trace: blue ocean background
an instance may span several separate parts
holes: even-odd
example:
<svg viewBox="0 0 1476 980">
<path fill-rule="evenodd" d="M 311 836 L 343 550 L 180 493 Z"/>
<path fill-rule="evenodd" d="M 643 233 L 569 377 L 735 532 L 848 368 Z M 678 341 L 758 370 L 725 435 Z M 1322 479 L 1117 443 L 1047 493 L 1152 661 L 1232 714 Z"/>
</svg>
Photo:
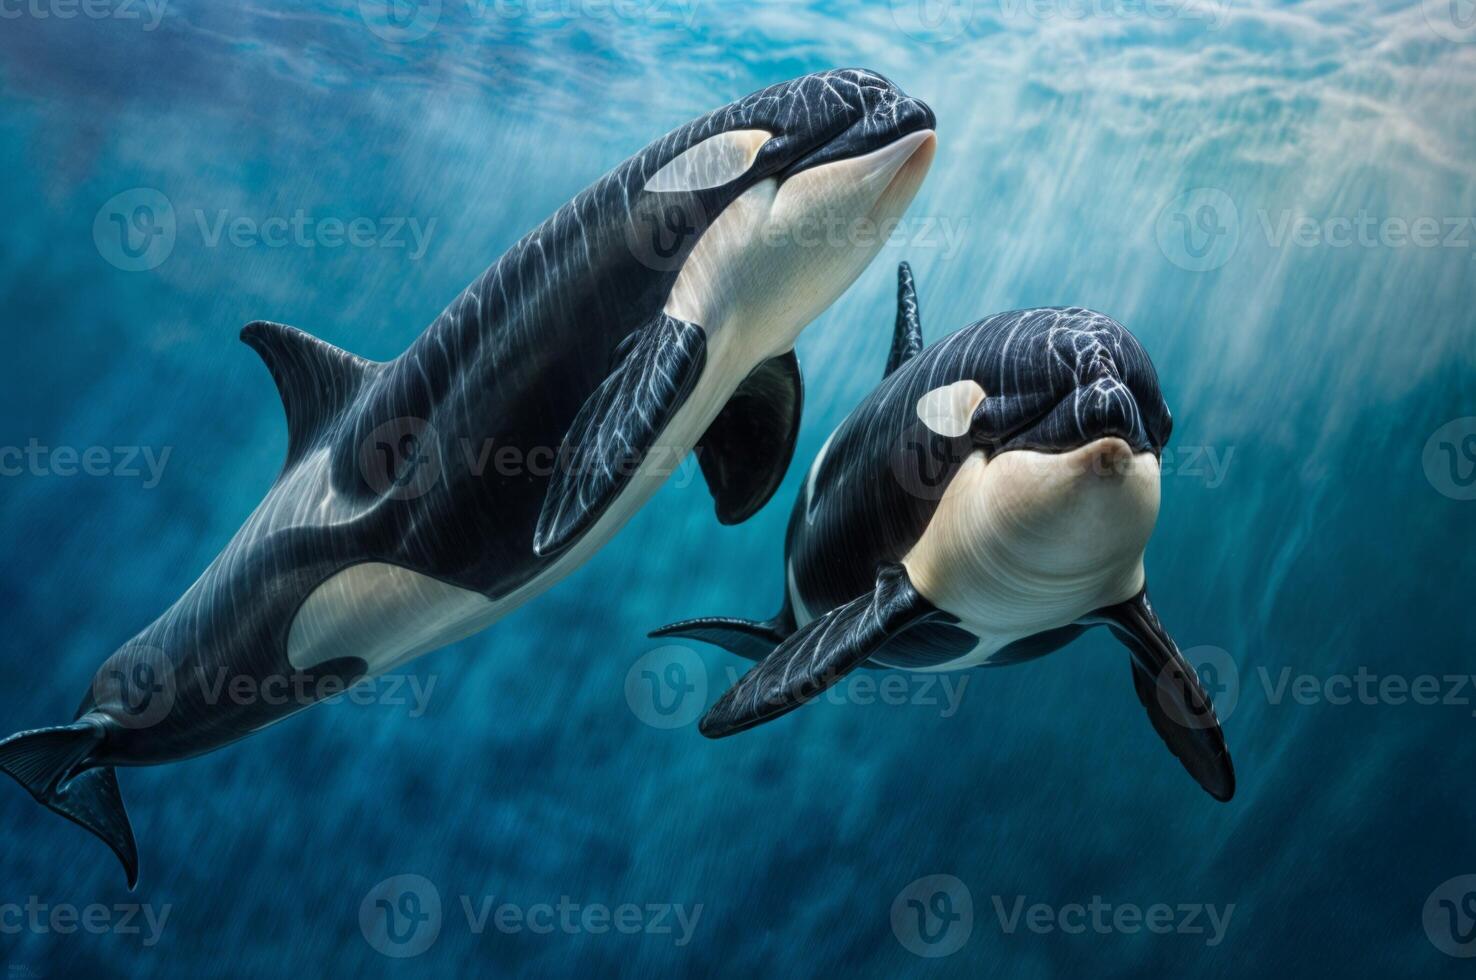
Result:
<svg viewBox="0 0 1476 980">
<path fill-rule="evenodd" d="M 69 721 L 98 664 L 192 583 L 270 486 L 286 447 L 282 411 L 266 370 L 235 335 L 251 319 L 285 321 L 370 358 L 390 359 L 505 248 L 602 173 L 669 129 L 768 83 L 852 64 L 878 70 L 937 110 L 940 144 L 932 175 L 879 259 L 800 339 L 808 401 L 795 464 L 774 502 L 745 526 L 719 527 L 702 483 L 674 479 L 587 567 L 492 629 L 402 670 L 429 698 L 378 686 L 377 703 L 323 705 L 212 756 L 120 775 L 144 863 L 134 894 L 105 846 L 0 784 L 0 954 L 11 979 L 72 976 L 817 975 L 1083 976 L 1457 975 L 1426 908 L 1445 882 L 1476 872 L 1473 689 L 1446 678 L 1476 671 L 1476 490 L 1469 486 L 1476 459 L 1476 250 L 1476 30 L 1461 0 L 1268 3 L 1125 0 L 474 2 L 139 2 L 26 1 L 0 19 L 0 206 L 9 223 L 0 248 L 0 448 L 44 448 L 0 478 L 0 726 L 7 732 Z M 694 614 L 766 615 L 779 605 L 787 509 L 824 437 L 881 378 L 902 259 L 917 270 L 925 332 L 933 340 L 992 312 L 1035 305 L 1089 305 L 1126 323 L 1153 356 L 1177 424 L 1147 571 L 1160 615 L 1213 681 L 1241 783 L 1228 806 L 1210 801 L 1164 750 L 1133 694 L 1125 650 L 1094 634 L 1037 663 L 970 674 L 957 704 L 909 679 L 891 704 L 859 687 L 732 740 L 707 742 L 690 721 L 743 664 L 715 648 L 658 651 L 646 630 Z M 701 905 L 691 932 L 472 929 L 462 903 L 531 906 Z M 1037 930 L 1001 918 L 1023 904 L 1234 905 L 1224 933 Z M 360 924 L 373 888 L 401 874 L 428 882 L 443 909 L 428 949 L 401 950 Z M 167 907 L 160 933 L 6 927 L 5 905 Z M 298 215 L 309 224 L 370 218 L 373 244 L 273 244 L 213 230 Z M 1360 670 L 1378 679 L 1435 677 L 1443 703 L 1328 697 Z M 136 258 L 120 250 L 111 215 L 136 213 L 175 223 L 169 247 Z M 904 890 L 933 874 L 956 878 L 927 936 L 910 931 Z M 107 475 L 68 474 L 59 448 L 103 448 Z M 645 697 L 645 663 L 684 683 Z M 1439 240 L 1394 231 L 1433 220 Z"/>
</svg>

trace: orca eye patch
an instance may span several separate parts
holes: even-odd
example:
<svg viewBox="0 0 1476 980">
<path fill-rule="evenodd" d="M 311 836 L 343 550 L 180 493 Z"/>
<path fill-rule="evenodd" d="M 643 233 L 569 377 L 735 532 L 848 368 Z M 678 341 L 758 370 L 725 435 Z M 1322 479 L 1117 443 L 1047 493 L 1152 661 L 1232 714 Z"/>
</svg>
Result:
<svg viewBox="0 0 1476 980">
<path fill-rule="evenodd" d="M 963 380 L 928 391 L 918 400 L 915 411 L 918 417 L 933 433 L 948 437 L 958 437 L 969 433 L 974 411 L 986 395 L 980 384 L 972 380 Z"/>
<path fill-rule="evenodd" d="M 664 166 L 646 182 L 645 190 L 659 192 L 701 191 L 722 186 L 742 176 L 750 169 L 759 151 L 773 137 L 770 132 L 758 128 L 720 133 L 689 148 Z"/>
</svg>

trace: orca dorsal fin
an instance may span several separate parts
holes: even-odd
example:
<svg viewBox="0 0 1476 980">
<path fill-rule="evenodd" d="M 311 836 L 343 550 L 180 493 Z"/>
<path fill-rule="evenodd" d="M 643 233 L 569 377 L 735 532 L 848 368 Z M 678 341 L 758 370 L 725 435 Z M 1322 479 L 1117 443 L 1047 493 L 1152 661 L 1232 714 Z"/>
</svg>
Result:
<svg viewBox="0 0 1476 980">
<path fill-rule="evenodd" d="M 913 275 L 908 262 L 899 263 L 898 274 L 898 299 L 893 341 L 884 376 L 890 376 L 897 368 L 920 352 L 924 346 L 920 323 L 919 307 Z"/>
<path fill-rule="evenodd" d="M 337 416 L 381 366 L 321 340 L 297 328 L 267 321 L 254 321 L 241 330 L 240 338 L 261 356 L 276 383 L 287 416 L 288 436 L 287 468 L 298 461 L 307 447 L 312 445 L 328 423 Z"/>
</svg>

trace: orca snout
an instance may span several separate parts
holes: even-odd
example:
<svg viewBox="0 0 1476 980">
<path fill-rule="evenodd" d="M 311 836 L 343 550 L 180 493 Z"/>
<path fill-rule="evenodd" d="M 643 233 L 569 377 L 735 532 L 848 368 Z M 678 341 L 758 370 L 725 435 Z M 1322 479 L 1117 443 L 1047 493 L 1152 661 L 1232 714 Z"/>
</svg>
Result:
<svg viewBox="0 0 1476 980">
<path fill-rule="evenodd" d="M 843 103 L 844 108 L 834 115 L 831 128 L 816 145 L 789 164 L 780 177 L 786 177 L 827 164 L 871 154 L 902 141 L 909 141 L 909 157 L 918 147 L 932 147 L 931 136 L 936 129 L 936 115 L 926 103 L 905 93 L 894 83 L 880 74 L 864 69 L 850 68 L 821 73 L 806 77 L 810 87 L 801 98 L 808 102 Z"/>
</svg>

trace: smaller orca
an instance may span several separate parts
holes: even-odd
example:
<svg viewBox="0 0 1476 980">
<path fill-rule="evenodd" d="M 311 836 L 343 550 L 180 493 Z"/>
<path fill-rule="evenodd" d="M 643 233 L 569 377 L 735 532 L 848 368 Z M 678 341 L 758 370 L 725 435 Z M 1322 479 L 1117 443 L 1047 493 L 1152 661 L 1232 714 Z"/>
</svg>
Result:
<svg viewBox="0 0 1476 980">
<path fill-rule="evenodd" d="M 1153 367 L 1141 345 L 1123 326 L 1105 315 L 1081 308 L 1029 309 L 990 316 L 924 350 L 913 278 L 905 262 L 899 269 L 898 315 L 884 380 L 829 437 L 798 496 L 786 537 L 786 595 L 780 612 L 765 622 L 710 617 L 674 623 L 650 636 L 700 639 L 759 662 L 706 713 L 698 727 L 709 738 L 725 737 L 771 720 L 814 698 L 860 665 L 930 671 L 1022 662 L 1058 650 L 1092 626 L 1105 625 L 1129 648 L 1134 688 L 1158 734 L 1191 775 L 1218 801 L 1234 796 L 1235 774 L 1211 700 L 1148 601 L 1143 555 L 1159 509 L 1160 457 L 1173 425 Z"/>
</svg>

